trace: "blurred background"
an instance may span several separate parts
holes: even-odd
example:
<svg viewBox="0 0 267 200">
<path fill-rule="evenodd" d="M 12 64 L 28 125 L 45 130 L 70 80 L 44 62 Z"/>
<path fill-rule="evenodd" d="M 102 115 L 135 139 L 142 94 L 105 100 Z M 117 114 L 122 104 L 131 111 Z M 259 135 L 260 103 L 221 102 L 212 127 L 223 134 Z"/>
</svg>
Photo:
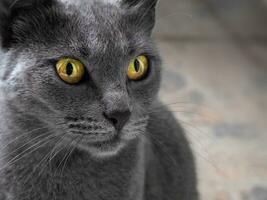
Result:
<svg viewBox="0 0 267 200">
<path fill-rule="evenodd" d="M 164 68 L 164 75 L 160 97 L 176 115 L 186 130 L 195 153 L 198 167 L 199 189 L 203 200 L 267 200 L 267 0 L 162 0 L 159 4 L 158 20 L 154 36 L 157 42 L 163 58 Z"/>
</svg>

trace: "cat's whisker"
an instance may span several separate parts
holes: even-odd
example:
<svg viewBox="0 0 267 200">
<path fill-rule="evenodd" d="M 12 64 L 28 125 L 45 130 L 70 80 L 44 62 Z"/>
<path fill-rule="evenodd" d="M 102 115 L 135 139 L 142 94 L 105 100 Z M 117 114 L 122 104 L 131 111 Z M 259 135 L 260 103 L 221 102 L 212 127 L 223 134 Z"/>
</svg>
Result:
<svg viewBox="0 0 267 200">
<path fill-rule="evenodd" d="M 131 134 L 127 134 L 123 137 L 126 138 L 127 140 L 131 140 L 137 138 L 140 134 L 140 132 L 131 132 Z"/>
<path fill-rule="evenodd" d="M 179 122 L 183 124 L 183 125 L 191 128 L 199 133 L 203 136 L 208 137 L 210 137 L 210 139 L 213 139 L 209 136 L 208 135 L 208 134 L 199 128 L 194 125 L 193 123 L 185 121 L 186 120 L 178 119 Z M 201 139 L 201 137 L 198 137 L 198 139 Z"/>
<path fill-rule="evenodd" d="M 207 162 L 213 167 L 216 172 L 220 172 L 218 173 L 225 175 L 223 176 L 227 176 L 222 168 L 218 167 L 218 166 L 214 160 L 209 157 L 211 156 L 204 156 L 200 153 L 198 151 L 194 151 L 194 153 L 195 153 L 202 159 Z"/>
<path fill-rule="evenodd" d="M 216 160 L 215 160 L 211 158 L 211 154 L 208 151 L 206 147 L 207 146 L 202 143 L 203 142 L 197 141 L 202 138 L 192 132 L 192 130 L 189 130 L 188 127 L 185 127 L 186 131 L 186 133 L 190 136 L 192 145 L 193 145 L 194 152 L 201 158 L 205 161 L 208 161 L 209 165 L 210 163 L 214 169 L 219 172 L 224 173 L 222 169 L 215 163 L 217 163 Z M 191 124 L 187 122 L 181 121 L 180 119 L 181 123 L 185 126 L 188 126 L 194 130 L 195 130 L 199 131 L 203 133 L 202 130 L 199 129 Z M 205 155 L 202 154 L 205 153 Z M 201 151 L 202 153 L 199 152 Z M 207 135 L 206 133 L 205 135 Z"/>
<path fill-rule="evenodd" d="M 41 167 L 41 164 L 45 162 L 47 158 L 48 159 L 49 158 L 51 152 L 52 152 L 54 148 L 53 148 L 50 152 L 50 153 L 48 152 L 46 156 L 39 162 L 37 166 L 34 167 L 33 172 L 29 175 L 28 176 L 27 180 L 24 182 L 27 182 L 34 174 L 36 170 L 40 167 Z M 35 179 L 36 181 L 37 183 L 37 181 L 42 174 L 46 167 L 47 167 L 47 163 L 45 167 L 44 165 L 41 170 L 39 172 Z M 64 133 L 62 137 L 61 138 L 59 134 L 58 138 L 59 137 L 58 141 L 62 140 L 64 136 Z M 34 184 L 36 183 L 32 183 L 31 190 L 34 190 Z M 53 146 L 55 147 L 57 145 Z M 53 180 L 54 179 L 50 180 L 53 181 Z"/>
<path fill-rule="evenodd" d="M 39 136 L 32 139 L 30 140 L 32 141 L 26 142 L 28 143 L 18 147 L 11 152 L 8 152 L 8 154 L 3 154 L 3 155 L 0 160 L 2 160 L 6 159 L 11 156 L 22 148 L 27 146 L 28 144 L 33 143 L 34 143 L 34 144 L 26 149 L 25 149 L 16 156 L 19 156 L 26 152 L 33 147 L 39 144 L 40 143 L 40 134 Z M 45 139 L 50 135 L 49 133 L 51 132 L 46 132 L 41 135 L 43 137 L 46 137 L 41 140 L 41 141 L 43 140 L 47 140 Z M 39 141 L 38 143 L 35 143 L 35 141 Z M 14 159 L 13 157 L 11 160 Z"/>
<path fill-rule="evenodd" d="M 43 126 L 41 127 L 37 127 L 39 128 L 29 130 L 26 132 L 15 138 L 15 139 L 23 136 L 27 134 L 31 134 L 33 132 L 47 128 L 47 126 Z M 8 134 L 4 134 L 0 133 L 0 136 L 11 135 L 10 133 Z M 1 148 L 0 150 L 2 150 Z"/>
<path fill-rule="evenodd" d="M 55 174 L 60 168 L 60 167 L 64 162 L 69 153 L 69 149 L 70 150 L 72 146 L 71 145 L 75 140 L 76 142 L 76 139 L 80 136 L 76 136 L 72 141 L 71 139 L 68 143 L 67 142 L 63 148 L 64 149 L 66 149 L 66 153 L 63 157 L 61 161 L 58 165 L 55 171 Z"/>
<path fill-rule="evenodd" d="M 133 121 L 128 124 L 128 126 L 133 126 L 139 124 L 146 123 L 148 121 L 148 117 L 147 119 L 141 120 Z"/>
<path fill-rule="evenodd" d="M 51 165 L 52 159 L 62 150 L 64 149 L 64 146 L 57 151 L 55 150 L 61 146 L 59 145 L 63 140 L 65 136 L 63 133 L 61 137 L 61 135 L 58 136 L 58 139 L 51 151 L 47 153 L 47 154 L 41 162 L 44 162 L 47 158 L 48 163 L 46 164 L 50 164 L 51 167 Z M 39 172 L 37 176 L 38 177 L 40 177 L 45 169 L 46 166 L 44 166 Z M 54 154 L 52 157 L 53 152 L 54 153 Z M 55 151 L 56 151 L 55 154 L 54 151 Z"/>
<path fill-rule="evenodd" d="M 186 133 L 190 135 L 195 141 L 195 143 L 203 149 L 205 153 L 209 154 L 206 148 L 204 147 L 207 146 L 197 140 L 203 139 L 198 135 L 200 134 L 194 134 L 192 131 L 188 130 L 187 125 L 188 126 L 192 129 L 200 133 L 204 136 L 204 135 L 208 137 L 207 134 L 200 129 L 198 128 L 193 124 L 189 122 L 187 122 L 181 119 L 179 119 L 177 120 L 185 126 L 184 129 L 186 129 Z"/>
<path fill-rule="evenodd" d="M 62 177 L 63 171 L 64 173 L 64 168 L 65 168 L 68 161 L 68 160 L 75 149 L 77 144 L 85 137 L 83 136 L 79 138 L 81 139 L 79 140 L 76 139 L 80 137 L 79 136 L 77 136 L 70 145 L 70 146 L 74 146 L 70 149 L 70 151 L 67 157 L 66 158 L 62 168 L 60 177 Z M 75 142 L 76 140 L 76 144 L 74 144 Z M 75 145 L 72 145 L 73 144 Z"/>
<path fill-rule="evenodd" d="M 23 137 L 28 136 L 31 134 L 33 134 L 35 132 L 40 131 L 44 129 L 48 129 L 48 127 L 46 126 L 42 126 L 44 127 L 40 127 L 26 132 L 20 135 L 8 142 L 5 146 L 0 149 L 0 151 L 6 150 L 5 149 L 9 146 L 17 141 Z M 25 146 L 29 143 L 33 141 L 31 140 L 27 143 L 26 143 L 22 146 L 21 147 L 21 148 Z M 4 134 L 7 135 L 11 135 L 9 134 Z M 1 133 L 0 136 L 2 135 Z M 40 137 L 42 136 L 41 134 Z M 38 137 L 39 139 L 39 136 Z"/>
<path fill-rule="evenodd" d="M 23 137 L 27 136 L 35 132 L 35 131 L 39 131 L 45 129 L 46 129 L 48 128 L 44 126 L 44 127 L 34 129 L 28 132 L 21 134 L 23 135 L 18 136 L 14 139 L 13 139 L 6 144 L 5 146 L 0 149 L 0 151 L 1 151 L 5 150 L 8 146 L 17 141 Z M 28 144 L 27 142 L 24 146 Z M 29 143 L 32 142 L 31 140 Z M 40 136 L 42 136 L 41 134 Z"/>
<path fill-rule="evenodd" d="M 48 162 L 48 159 L 51 153 L 52 152 L 57 144 L 57 142 L 54 147 L 54 148 L 51 149 L 53 150 L 51 150 L 45 155 L 43 159 L 41 159 L 41 161 L 34 167 L 33 171 L 28 177 L 26 181 L 26 183 L 28 179 L 29 180 L 31 176 L 33 176 L 36 171 L 40 166 L 41 168 L 42 163 L 43 163 L 47 160 Z M 63 136 L 61 137 L 60 137 L 61 135 L 58 135 L 58 139 L 59 137 L 58 141 L 61 141 L 64 137 L 64 134 L 62 134 Z M 43 167 L 43 169 L 39 172 L 37 177 L 40 177 L 45 167 Z"/>
<path fill-rule="evenodd" d="M 49 153 L 49 162 L 51 165 L 52 160 L 55 158 L 58 153 L 64 149 L 64 145 L 61 146 L 60 143 L 62 143 L 65 136 L 63 133 L 62 137 L 59 138 L 59 139 L 54 146 L 53 150 L 52 148 L 50 155 Z M 58 147 L 58 151 L 57 149 Z"/>
<path fill-rule="evenodd" d="M 197 112 L 192 111 L 182 110 L 173 110 L 169 109 L 170 112 L 175 113 L 179 113 L 186 114 L 194 116 L 197 116 L 201 118 L 199 119 L 204 118 L 208 120 L 216 120 L 216 117 L 215 116 L 213 117 L 209 115 L 210 116 L 206 116 L 205 114 L 200 113 L 196 111 Z M 163 110 L 156 110 L 152 112 L 148 113 L 151 114 L 156 114 L 161 112 L 166 109 L 161 109 Z"/>
<path fill-rule="evenodd" d="M 192 136 L 194 140 L 193 139 L 193 143 L 194 147 L 198 147 L 203 153 L 203 150 L 206 155 L 204 155 L 196 150 L 195 149 L 195 153 L 200 156 L 203 160 L 208 162 L 215 170 L 220 172 L 223 173 L 223 170 L 218 167 L 215 160 L 211 159 L 211 156 L 207 149 L 206 149 L 204 144 L 198 141 L 200 138 L 187 129 L 187 131 L 186 133 Z M 203 131 L 196 127 L 195 126 L 195 125 L 180 119 L 177 120 L 184 124 L 182 125 L 187 125 L 199 132 L 203 133 Z M 153 137 L 153 134 L 150 134 L 151 137 Z M 203 135 L 208 135 L 206 134 L 205 134 Z"/>
<path fill-rule="evenodd" d="M 41 140 L 35 144 L 25 150 L 17 155 L 6 163 L 4 166 L 5 167 L 0 168 L 0 172 L 6 168 L 7 167 L 11 165 L 12 165 L 20 160 L 25 157 L 29 155 L 35 151 L 43 146 L 44 146 L 48 143 L 49 143 L 51 138 L 55 137 L 54 135 L 50 135 L 48 136 L 42 140 Z M 29 150 L 31 150 L 30 152 L 26 152 Z M 39 145 L 40 144 L 42 145 Z"/>
<path fill-rule="evenodd" d="M 149 121 L 140 122 L 142 121 L 139 122 L 131 123 L 127 125 L 127 128 L 130 128 L 138 126 L 146 126 L 148 122 Z"/>
<path fill-rule="evenodd" d="M 150 108 L 153 109 L 168 107 L 174 105 L 180 105 L 184 106 L 188 105 L 193 106 L 203 106 L 203 104 L 196 103 L 188 101 L 174 101 L 176 102 L 164 103 L 159 106 L 153 107 Z"/>
<path fill-rule="evenodd" d="M 143 126 L 135 127 L 134 126 L 132 127 L 126 128 L 125 131 L 126 133 L 130 132 L 129 133 L 136 131 L 141 131 L 146 130 L 147 124 Z"/>
<path fill-rule="evenodd" d="M 151 109 L 155 109 L 165 107 L 173 106 L 177 105 L 186 106 L 193 106 L 200 107 L 198 106 L 205 107 L 210 105 L 207 105 L 203 102 L 196 102 L 184 100 L 180 100 L 178 101 L 172 101 L 168 103 L 169 102 L 164 102 L 159 105 L 155 106 L 156 105 L 151 106 Z"/>
<path fill-rule="evenodd" d="M 15 112 L 17 113 L 12 113 L 12 115 L 17 117 L 17 123 L 21 123 L 30 122 L 36 120 L 38 120 L 43 123 L 52 123 L 49 121 L 44 121 L 46 120 L 42 118 L 40 119 L 41 118 L 36 118 L 36 116 L 35 115 L 28 112 L 29 113 L 23 113 Z M 50 119 L 54 124 L 55 125 L 61 125 L 66 123 L 64 122 L 57 123 L 54 121 L 59 119 L 60 121 L 64 120 L 64 117 L 62 116 L 53 116 L 52 119 Z M 7 134 L 0 133 L 0 137 L 2 135 L 9 135 Z M 27 118 L 25 118 L 25 115 L 30 116 Z M 21 120 L 20 118 L 21 115 Z M 32 117 L 34 118 L 31 118 Z"/>
<path fill-rule="evenodd" d="M 131 121 L 126 125 L 129 127 L 135 126 L 140 124 L 140 125 L 144 124 L 148 124 L 147 123 L 149 119 L 149 116 L 145 116 L 140 118 L 137 120 Z"/>
</svg>

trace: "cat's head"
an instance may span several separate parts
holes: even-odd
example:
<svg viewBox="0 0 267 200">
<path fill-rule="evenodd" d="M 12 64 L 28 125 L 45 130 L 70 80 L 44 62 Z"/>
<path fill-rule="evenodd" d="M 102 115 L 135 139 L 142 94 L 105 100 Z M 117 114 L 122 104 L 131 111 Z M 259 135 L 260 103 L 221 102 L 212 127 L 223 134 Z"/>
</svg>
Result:
<svg viewBox="0 0 267 200">
<path fill-rule="evenodd" d="M 149 109 L 158 92 L 160 77 L 160 60 L 150 36 L 155 23 L 155 7 L 157 0 L 124 0 L 120 2 L 112 3 L 98 0 L 94 1 L 83 0 L 63 3 L 58 0 L 0 0 L 0 19 L 1 45 L 6 53 L 5 64 L 1 67 L 2 87 L 9 105 L 20 110 L 20 114 L 27 116 L 33 116 L 46 123 L 49 129 L 55 130 L 53 134 L 63 135 L 75 144 L 81 148 L 104 154 L 114 152 L 144 132 L 147 124 Z"/>
</svg>

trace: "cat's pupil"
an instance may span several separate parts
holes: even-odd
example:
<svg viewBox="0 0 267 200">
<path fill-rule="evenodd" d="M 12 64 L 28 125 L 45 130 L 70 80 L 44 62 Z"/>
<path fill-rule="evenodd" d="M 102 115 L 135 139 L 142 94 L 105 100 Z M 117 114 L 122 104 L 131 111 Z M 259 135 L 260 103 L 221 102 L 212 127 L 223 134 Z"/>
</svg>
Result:
<svg viewBox="0 0 267 200">
<path fill-rule="evenodd" d="M 73 72 L 73 65 L 70 63 L 68 63 L 66 67 L 66 73 L 69 77 Z"/>
<path fill-rule="evenodd" d="M 136 72 L 139 72 L 140 68 L 140 64 L 138 60 L 136 59 L 134 62 L 134 67 Z"/>
</svg>

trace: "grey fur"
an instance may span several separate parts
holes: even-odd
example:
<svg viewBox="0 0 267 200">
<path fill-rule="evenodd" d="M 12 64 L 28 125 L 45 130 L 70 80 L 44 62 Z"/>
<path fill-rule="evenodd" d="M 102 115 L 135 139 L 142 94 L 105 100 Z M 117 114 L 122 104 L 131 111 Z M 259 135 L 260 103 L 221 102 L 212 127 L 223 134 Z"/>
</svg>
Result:
<svg viewBox="0 0 267 200">
<path fill-rule="evenodd" d="M 6 56 L 1 68 L 1 82 L 0 185 L 0 200 L 144 200 L 197 200 L 196 180 L 193 156 L 182 130 L 170 112 L 156 100 L 160 82 L 160 59 L 150 35 L 154 25 L 156 0 L 125 1 L 118 3 L 82 0 L 65 3 L 49 0 L 22 0 L 16 1 L 0 0 L 0 19 L 1 43 Z M 78 59 L 87 67 L 88 77 L 78 85 L 68 85 L 59 79 L 55 71 L 55 64 L 58 59 L 66 56 Z M 141 54 L 147 55 L 151 61 L 149 75 L 140 81 L 127 81 L 126 70 L 130 59 Z M 119 132 L 103 113 L 123 113 L 125 110 L 130 112 L 129 119 Z M 156 112 L 155 107 L 161 107 L 160 112 Z"/>
</svg>

